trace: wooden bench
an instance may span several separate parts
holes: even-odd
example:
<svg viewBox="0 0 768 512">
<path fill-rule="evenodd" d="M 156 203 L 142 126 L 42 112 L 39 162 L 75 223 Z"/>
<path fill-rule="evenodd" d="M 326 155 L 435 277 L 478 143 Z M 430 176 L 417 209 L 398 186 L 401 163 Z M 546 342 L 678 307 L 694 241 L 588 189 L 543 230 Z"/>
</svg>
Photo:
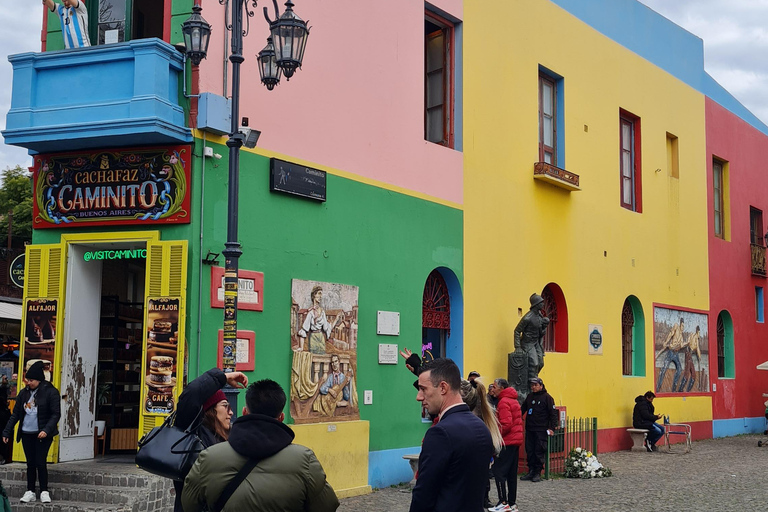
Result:
<svg viewBox="0 0 768 512">
<path fill-rule="evenodd" d="M 627 431 L 630 435 L 633 442 L 633 447 L 632 445 L 631 451 L 637 451 L 646 452 L 647 450 L 645 443 L 646 438 L 649 430 L 643 429 L 628 428 Z"/>
<path fill-rule="evenodd" d="M 414 484 L 415 486 L 418 469 L 419 454 L 408 454 L 401 457 L 408 461 L 413 472 L 413 478 L 410 483 L 413 487 Z"/>
</svg>

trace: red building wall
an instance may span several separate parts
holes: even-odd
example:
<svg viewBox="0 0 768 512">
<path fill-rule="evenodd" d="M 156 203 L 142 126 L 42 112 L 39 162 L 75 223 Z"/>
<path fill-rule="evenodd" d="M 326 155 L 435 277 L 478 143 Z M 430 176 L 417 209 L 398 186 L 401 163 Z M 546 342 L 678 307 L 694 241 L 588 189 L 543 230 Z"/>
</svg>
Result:
<svg viewBox="0 0 768 512">
<path fill-rule="evenodd" d="M 768 137 L 710 99 L 706 98 L 707 188 L 709 239 L 710 298 L 709 339 L 711 381 L 716 387 L 713 397 L 713 417 L 715 421 L 725 419 L 763 416 L 764 409 L 762 393 L 768 392 L 768 372 L 757 370 L 756 365 L 768 360 L 768 325 L 756 322 L 755 287 L 760 285 L 768 296 L 768 279 L 751 275 L 750 206 L 763 210 L 763 229 L 768 228 Z M 730 240 L 724 240 L 714 236 L 714 204 L 713 157 L 728 162 L 728 171 L 730 216 L 726 208 L 726 224 L 730 221 Z M 735 379 L 718 379 L 718 372 L 716 328 L 718 315 L 723 310 L 728 310 L 733 320 Z"/>
</svg>

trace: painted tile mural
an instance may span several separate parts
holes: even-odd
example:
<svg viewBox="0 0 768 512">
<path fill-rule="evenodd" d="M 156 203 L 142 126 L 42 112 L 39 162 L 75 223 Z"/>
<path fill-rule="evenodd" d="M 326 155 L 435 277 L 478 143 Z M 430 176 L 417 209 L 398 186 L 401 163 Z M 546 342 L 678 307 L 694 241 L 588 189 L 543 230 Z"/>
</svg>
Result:
<svg viewBox="0 0 768 512">
<path fill-rule="evenodd" d="M 655 358 L 654 373 L 657 393 L 709 393 L 708 316 L 702 313 L 672 309 L 656 306 L 654 310 L 654 338 Z"/>
<path fill-rule="evenodd" d="M 359 420 L 359 411 L 356 384 L 357 359 L 358 301 L 358 287 L 340 284 L 299 280 L 292 280 L 292 296 L 290 333 L 293 356 L 291 379 L 291 414 L 296 423 L 312 423 L 329 421 Z"/>
</svg>

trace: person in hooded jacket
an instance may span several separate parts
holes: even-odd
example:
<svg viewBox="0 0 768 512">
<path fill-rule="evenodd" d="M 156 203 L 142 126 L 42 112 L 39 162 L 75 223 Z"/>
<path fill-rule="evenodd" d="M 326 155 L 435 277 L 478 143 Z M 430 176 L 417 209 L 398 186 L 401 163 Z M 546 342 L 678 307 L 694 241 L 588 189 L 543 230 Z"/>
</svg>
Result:
<svg viewBox="0 0 768 512">
<path fill-rule="evenodd" d="M 633 427 L 637 429 L 645 429 L 649 430 L 645 443 L 647 451 L 657 451 L 656 443 L 664 434 L 664 427 L 654 422 L 662 417 L 662 415 L 656 415 L 653 403 L 655 395 L 651 390 L 642 395 L 636 397 L 633 413 Z"/>
<path fill-rule="evenodd" d="M 176 414 L 175 425 L 184 430 L 195 423 L 194 431 L 200 439 L 205 448 L 227 441 L 231 426 L 231 418 L 233 414 L 226 396 L 221 389 L 228 384 L 232 387 L 238 387 L 245 388 L 248 384 L 247 376 L 240 372 L 234 372 L 224 373 L 221 369 L 213 368 L 192 381 L 187 385 L 179 398 Z M 174 486 L 176 493 L 174 505 L 174 512 L 183 512 L 181 499 L 184 483 L 179 481 L 174 481 Z"/>
<path fill-rule="evenodd" d="M 20 501 L 24 503 L 36 501 L 35 489 L 36 479 L 40 484 L 40 499 L 42 503 L 51 503 L 48 487 L 47 456 L 54 437 L 58 434 L 57 425 L 61 415 L 60 408 L 61 398 L 59 392 L 46 378 L 43 361 L 37 361 L 26 371 L 25 378 L 27 386 L 18 393 L 13 412 L 2 433 L 3 442 L 7 443 L 13 436 L 14 425 L 20 421 L 20 426 L 17 433 L 16 442 L 21 441 L 27 463 L 27 490 Z"/>
<path fill-rule="evenodd" d="M 529 380 L 530 392 L 527 396 L 522 406 L 523 414 L 526 418 L 525 425 L 525 447 L 529 472 L 519 479 L 537 482 L 541 480 L 540 474 L 544 466 L 544 460 L 546 456 L 548 437 L 553 434 L 558 425 L 559 414 L 553 399 L 544 386 L 543 380 L 537 377 Z"/>
<path fill-rule="evenodd" d="M 488 508 L 493 512 L 514 512 L 518 510 L 516 503 L 517 491 L 517 473 L 519 457 L 519 449 L 523 442 L 523 424 L 521 407 L 518 401 L 517 391 L 502 377 L 494 381 L 498 403 L 496 409 L 503 441 L 503 447 L 494 461 L 493 472 L 496 483 L 499 502 L 495 507 Z"/>
<path fill-rule="evenodd" d="M 339 506 L 339 502 L 314 452 L 307 447 L 291 443 L 296 435 L 283 421 L 286 396 L 280 385 L 271 380 L 260 380 L 249 387 L 246 393 L 246 406 L 241 417 L 234 422 L 227 442 L 214 445 L 201 453 L 186 478 L 182 498 L 184 512 L 200 512 L 213 506 L 227 485 L 251 458 L 260 461 L 226 502 L 222 512 L 250 510 L 264 512 L 334 512 Z"/>
</svg>

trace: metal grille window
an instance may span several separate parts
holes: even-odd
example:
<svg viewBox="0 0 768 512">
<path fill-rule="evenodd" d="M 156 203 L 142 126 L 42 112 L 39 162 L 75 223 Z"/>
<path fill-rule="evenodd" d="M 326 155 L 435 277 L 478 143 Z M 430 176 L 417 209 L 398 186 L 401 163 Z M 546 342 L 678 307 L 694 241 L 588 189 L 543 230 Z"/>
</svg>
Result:
<svg viewBox="0 0 768 512">
<path fill-rule="evenodd" d="M 448 288 L 443 278 L 438 271 L 433 270 L 428 277 L 424 290 L 423 297 L 423 316 L 422 327 L 427 328 L 442 329 L 448 331 L 450 328 L 450 304 Z"/>
<path fill-rule="evenodd" d="M 625 300 L 622 312 L 622 375 L 633 375 L 633 366 L 632 362 L 633 358 L 633 339 L 634 313 L 631 305 L 629 301 Z"/>
<path fill-rule="evenodd" d="M 725 344 L 725 329 L 722 314 L 719 314 L 717 320 L 717 345 L 718 377 L 723 379 L 726 375 L 726 367 Z"/>
<path fill-rule="evenodd" d="M 554 295 L 549 288 L 545 288 L 542 293 L 542 297 L 544 300 L 544 310 L 546 315 L 550 320 L 550 322 L 545 333 L 543 345 L 545 352 L 556 352 L 556 328 L 558 313 L 557 306 Z"/>
</svg>

